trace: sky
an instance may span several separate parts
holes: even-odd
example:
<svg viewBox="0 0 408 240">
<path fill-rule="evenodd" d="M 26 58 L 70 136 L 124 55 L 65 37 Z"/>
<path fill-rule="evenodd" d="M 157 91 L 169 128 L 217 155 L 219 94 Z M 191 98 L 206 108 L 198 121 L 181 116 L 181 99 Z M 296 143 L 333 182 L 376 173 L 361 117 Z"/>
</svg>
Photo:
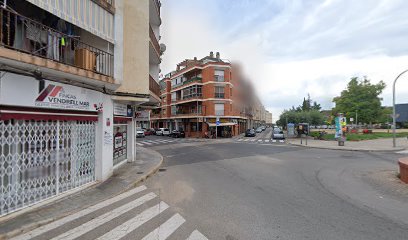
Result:
<svg viewBox="0 0 408 240">
<path fill-rule="evenodd" d="M 368 77 L 374 84 L 382 80 L 388 85 L 381 96 L 384 107 L 392 105 L 392 83 L 397 75 L 408 68 L 408 1 L 404 0 L 252 0 L 162 0 L 162 9 L 161 42 L 167 46 L 161 66 L 163 75 L 174 70 L 177 64 L 187 58 L 207 56 L 210 51 L 221 53 L 221 58 L 242 63 L 246 75 L 253 83 L 258 95 L 266 109 L 272 112 L 275 122 L 283 110 L 300 104 L 308 94 L 325 109 L 331 109 L 334 105 L 331 100 L 344 90 L 351 77 Z M 399 79 L 396 88 L 397 102 L 408 102 L 408 74 Z"/>
</svg>

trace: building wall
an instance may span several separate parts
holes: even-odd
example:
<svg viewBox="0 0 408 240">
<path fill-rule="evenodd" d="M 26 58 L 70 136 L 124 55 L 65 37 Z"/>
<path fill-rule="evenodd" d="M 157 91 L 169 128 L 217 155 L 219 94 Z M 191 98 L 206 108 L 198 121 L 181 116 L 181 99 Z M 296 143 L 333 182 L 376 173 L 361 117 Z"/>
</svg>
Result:
<svg viewBox="0 0 408 240">
<path fill-rule="evenodd" d="M 122 11 L 123 13 L 123 33 L 123 46 L 115 46 L 123 51 L 123 78 L 120 86 L 117 91 L 119 92 L 145 94 L 149 94 L 149 61 L 147 61 L 149 58 L 149 1 L 145 1 L 123 0 L 122 8 L 117 8 L 117 15 Z M 119 31 L 117 37 L 121 38 Z M 118 3 L 122 1 L 115 1 Z"/>
</svg>

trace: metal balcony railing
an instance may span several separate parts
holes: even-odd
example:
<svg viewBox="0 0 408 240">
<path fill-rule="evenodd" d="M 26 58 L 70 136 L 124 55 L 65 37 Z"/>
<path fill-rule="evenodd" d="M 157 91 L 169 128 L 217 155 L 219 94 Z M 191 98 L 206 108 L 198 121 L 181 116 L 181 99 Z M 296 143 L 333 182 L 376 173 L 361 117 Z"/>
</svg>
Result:
<svg viewBox="0 0 408 240">
<path fill-rule="evenodd" d="M 156 96 L 160 97 L 160 87 L 159 83 L 152 78 L 153 77 L 149 75 L 149 90 L 155 94 Z"/>
<path fill-rule="evenodd" d="M 225 95 L 224 93 L 215 93 L 215 98 L 217 98 L 224 99 Z"/>
<path fill-rule="evenodd" d="M 0 46 L 12 49 L 65 64 L 73 66 L 100 74 L 112 77 L 114 72 L 114 55 L 80 41 L 78 36 L 74 36 L 65 34 L 31 19 L 6 9 L 0 8 Z M 22 34 L 15 34 L 17 30 Z"/>
<path fill-rule="evenodd" d="M 217 82 L 224 82 L 225 81 L 224 76 L 222 76 L 214 75 L 214 81 Z"/>
<path fill-rule="evenodd" d="M 198 82 L 202 82 L 202 78 L 200 77 L 194 77 L 192 78 L 187 80 L 183 82 L 183 85 L 186 85 L 195 81 Z"/>
</svg>

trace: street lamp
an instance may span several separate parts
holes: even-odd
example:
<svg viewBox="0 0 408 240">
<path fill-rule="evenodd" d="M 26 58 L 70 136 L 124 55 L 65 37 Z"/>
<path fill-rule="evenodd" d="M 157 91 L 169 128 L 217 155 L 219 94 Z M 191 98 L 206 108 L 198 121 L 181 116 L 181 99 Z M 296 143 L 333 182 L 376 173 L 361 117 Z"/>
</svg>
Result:
<svg viewBox="0 0 408 240">
<path fill-rule="evenodd" d="M 407 72 L 408 72 L 408 69 L 404 71 L 397 76 L 393 83 L 393 146 L 395 149 L 396 145 L 396 116 L 395 99 L 395 86 L 397 81 L 401 76 Z"/>
</svg>

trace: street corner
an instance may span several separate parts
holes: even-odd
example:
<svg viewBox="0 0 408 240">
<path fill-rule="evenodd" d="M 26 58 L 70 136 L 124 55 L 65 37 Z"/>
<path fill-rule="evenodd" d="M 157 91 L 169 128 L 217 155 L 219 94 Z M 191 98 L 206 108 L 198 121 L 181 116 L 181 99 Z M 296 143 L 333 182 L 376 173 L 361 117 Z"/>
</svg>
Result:
<svg viewBox="0 0 408 240">
<path fill-rule="evenodd" d="M 401 200 L 405 202 L 408 201 L 408 185 L 401 181 L 398 169 L 384 169 L 382 170 L 374 170 L 363 172 L 361 174 L 361 179 L 365 182 L 372 186 L 376 190 L 377 190 L 380 196 L 390 196 Z"/>
</svg>

